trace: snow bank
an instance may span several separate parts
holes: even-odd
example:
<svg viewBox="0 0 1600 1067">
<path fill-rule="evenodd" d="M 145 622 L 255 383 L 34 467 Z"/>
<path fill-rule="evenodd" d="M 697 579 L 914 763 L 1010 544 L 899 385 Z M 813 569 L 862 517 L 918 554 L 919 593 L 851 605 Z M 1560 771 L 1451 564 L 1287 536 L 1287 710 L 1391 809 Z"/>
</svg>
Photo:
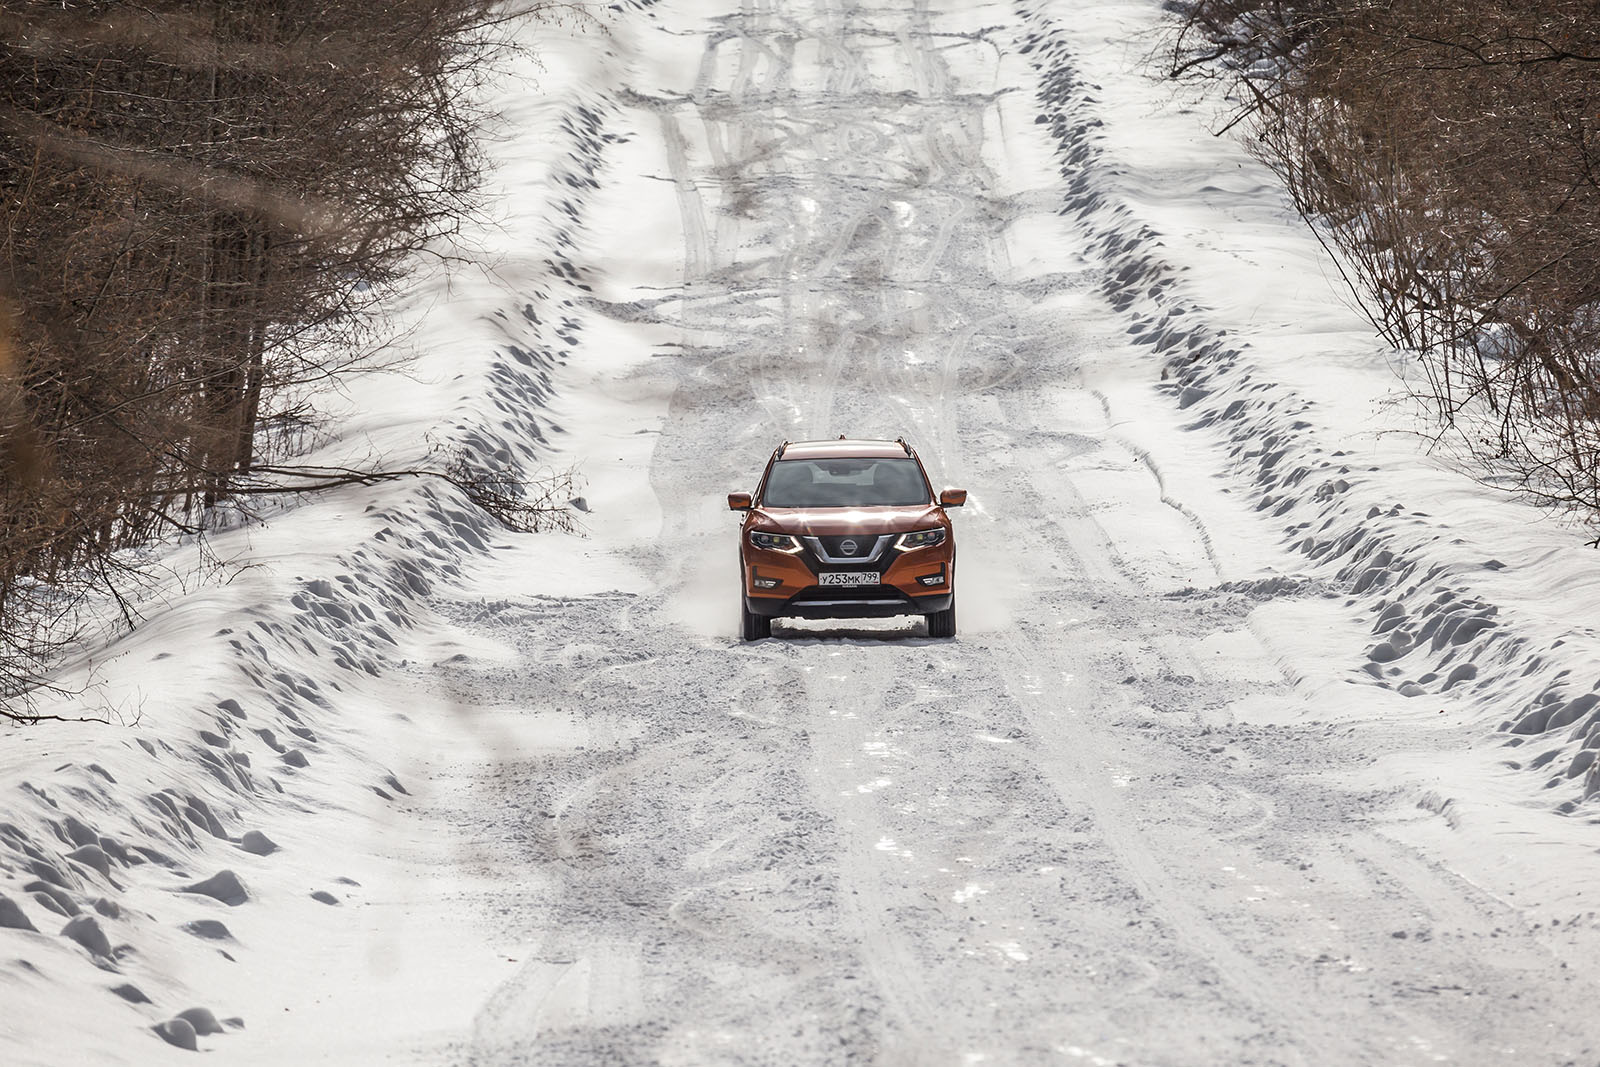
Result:
<svg viewBox="0 0 1600 1067">
<path fill-rule="evenodd" d="M 1148 79 L 1159 6 L 1146 0 L 1106 0 L 1090 5 L 1019 3 L 1028 30 L 1019 50 L 1038 73 L 1040 117 L 1054 137 L 1064 219 L 1088 239 L 1103 300 L 1134 318 L 1129 338 L 1106 338 L 1108 350 L 1133 363 L 1107 361 L 1092 373 L 1111 410 L 1130 418 L 1125 433 L 1169 485 L 1170 504 L 1233 538 L 1252 539 L 1251 525 L 1276 530 L 1281 574 L 1238 574 L 1217 589 L 1176 591 L 1176 597 L 1238 596 L 1274 602 L 1253 616 L 1252 627 L 1288 668 L 1328 659 L 1328 648 L 1344 647 L 1344 669 L 1298 681 L 1356 719 L 1385 719 L 1437 734 L 1427 750 L 1463 753 L 1419 772 L 1441 783 L 1423 802 L 1431 809 L 1451 808 L 1452 826 L 1474 821 L 1553 841 L 1568 835 L 1551 821 L 1508 812 L 1531 803 L 1564 815 L 1594 816 L 1589 800 L 1600 788 L 1600 638 L 1591 622 L 1600 614 L 1600 563 L 1575 528 L 1486 487 L 1427 452 L 1420 415 L 1404 394 L 1404 358 L 1386 351 L 1351 307 L 1331 262 L 1298 220 L 1270 173 L 1232 138 L 1207 136 L 1211 106 Z M 1198 437 L 1230 457 L 1224 482 L 1188 459 Z M 1520 771 L 1520 785 L 1483 793 L 1507 771 Z M 1142 383 L 1157 378 L 1166 402 L 1155 404 Z"/>
<path fill-rule="evenodd" d="M 205 546 L 226 564 L 220 578 L 193 584 L 195 545 L 175 546 L 164 559 L 178 577 L 145 607 L 146 622 L 56 681 L 81 695 L 46 701 L 41 713 L 104 720 L 7 729 L 0 769 L 0 978 L 8 999 L 0 1056 L 5 1063 L 148 1063 L 166 1046 L 227 1052 L 278 1062 L 354 1050 L 357 1060 L 382 1041 L 427 1049 L 431 1033 L 458 1033 L 498 977 L 491 954 L 451 945 L 450 959 L 484 965 L 467 974 L 438 971 L 434 940 L 457 929 L 441 920 L 461 903 L 440 895 L 428 872 L 453 859 L 450 829 L 418 818 L 420 752 L 445 744 L 484 743 L 445 708 L 420 703 L 412 671 L 451 654 L 429 597 L 461 576 L 463 560 L 549 538 L 509 536 L 446 483 L 421 481 L 333 491 L 274 515 L 269 526 L 219 532 Z M 419 283 L 397 305 L 399 370 L 353 378 L 344 394 L 324 398 L 336 432 L 308 461 L 407 467 L 459 454 L 484 467 L 535 478 L 552 463 L 562 429 L 555 403 L 594 293 L 573 260 L 612 137 L 603 127 L 621 67 L 602 25 L 587 21 L 563 27 L 529 26 L 530 53 L 513 58 L 496 87 L 499 119 L 490 202 L 506 205 L 503 216 L 459 235 L 452 271 L 419 269 Z M 234 1004 L 279 1004 L 271 1018 L 239 1018 Z M 344 1004 L 331 1014 L 319 999 L 342 988 Z"/>
</svg>

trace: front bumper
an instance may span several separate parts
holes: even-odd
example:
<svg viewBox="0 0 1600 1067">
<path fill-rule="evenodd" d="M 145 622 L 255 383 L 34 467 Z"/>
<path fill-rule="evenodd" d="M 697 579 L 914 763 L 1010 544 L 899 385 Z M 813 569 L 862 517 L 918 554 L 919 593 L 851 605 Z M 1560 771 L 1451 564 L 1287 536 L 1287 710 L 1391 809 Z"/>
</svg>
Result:
<svg viewBox="0 0 1600 1067">
<path fill-rule="evenodd" d="M 815 619 L 844 618 L 882 618 L 906 615 L 925 615 L 950 609 L 954 595 L 948 592 L 929 596 L 909 596 L 894 587 L 880 586 L 848 589 L 813 587 L 789 598 L 745 596 L 750 613 L 770 617 L 793 617 Z"/>
</svg>

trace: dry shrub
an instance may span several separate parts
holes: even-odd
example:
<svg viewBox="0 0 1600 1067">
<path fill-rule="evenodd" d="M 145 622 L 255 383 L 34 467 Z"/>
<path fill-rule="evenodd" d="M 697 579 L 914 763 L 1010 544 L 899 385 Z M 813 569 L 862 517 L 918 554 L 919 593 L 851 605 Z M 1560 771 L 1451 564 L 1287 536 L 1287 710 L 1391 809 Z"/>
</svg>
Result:
<svg viewBox="0 0 1600 1067">
<path fill-rule="evenodd" d="M 1280 175 L 1301 212 L 1339 256 L 1364 311 L 1392 344 L 1417 354 L 1440 425 L 1454 429 L 1490 478 L 1600 520 L 1600 142 L 1600 23 L 1591 0 L 1401 0 L 1395 3 L 1269 3 L 1256 0 L 1201 0 L 1176 6 L 1179 23 L 1168 53 L 1172 75 L 1225 79 L 1256 134 L 1261 157 Z"/>
</svg>

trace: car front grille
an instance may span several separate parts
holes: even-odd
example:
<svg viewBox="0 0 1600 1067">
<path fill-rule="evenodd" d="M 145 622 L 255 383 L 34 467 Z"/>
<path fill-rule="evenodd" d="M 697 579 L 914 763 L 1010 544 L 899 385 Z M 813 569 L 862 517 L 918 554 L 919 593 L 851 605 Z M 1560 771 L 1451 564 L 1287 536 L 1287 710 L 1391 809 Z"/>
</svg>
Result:
<svg viewBox="0 0 1600 1067">
<path fill-rule="evenodd" d="M 817 557 L 827 565 L 864 564 L 874 562 L 880 559 L 894 535 L 827 535 L 823 536 L 808 536 L 802 539 Z"/>
</svg>

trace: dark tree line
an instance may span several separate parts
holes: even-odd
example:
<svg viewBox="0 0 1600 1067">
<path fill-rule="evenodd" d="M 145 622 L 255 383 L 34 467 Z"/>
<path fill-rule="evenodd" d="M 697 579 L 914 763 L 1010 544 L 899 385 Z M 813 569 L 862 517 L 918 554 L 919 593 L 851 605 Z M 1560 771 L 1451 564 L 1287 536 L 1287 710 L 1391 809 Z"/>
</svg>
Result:
<svg viewBox="0 0 1600 1067">
<path fill-rule="evenodd" d="M 1590 0 L 1198 0 L 1174 5 L 1179 23 L 1168 56 L 1171 75 L 1224 79 L 1258 138 L 1260 153 L 1282 178 L 1302 213 L 1335 250 L 1366 313 L 1394 346 L 1415 352 L 1426 373 L 1427 397 L 1494 479 L 1514 484 L 1543 501 L 1579 509 L 1600 525 L 1600 4 Z"/>
<path fill-rule="evenodd" d="M 371 472 L 318 472 L 308 478 L 272 462 L 305 423 L 304 397 L 362 351 L 364 311 L 413 254 L 456 224 L 469 204 L 477 175 L 470 96 L 507 10 L 487 0 L 0 0 L 0 643 L 0 699 L 14 692 L 27 658 L 84 588 L 110 588 L 122 551 L 168 531 L 200 529 L 214 505 L 239 495 L 368 478 Z"/>
</svg>

